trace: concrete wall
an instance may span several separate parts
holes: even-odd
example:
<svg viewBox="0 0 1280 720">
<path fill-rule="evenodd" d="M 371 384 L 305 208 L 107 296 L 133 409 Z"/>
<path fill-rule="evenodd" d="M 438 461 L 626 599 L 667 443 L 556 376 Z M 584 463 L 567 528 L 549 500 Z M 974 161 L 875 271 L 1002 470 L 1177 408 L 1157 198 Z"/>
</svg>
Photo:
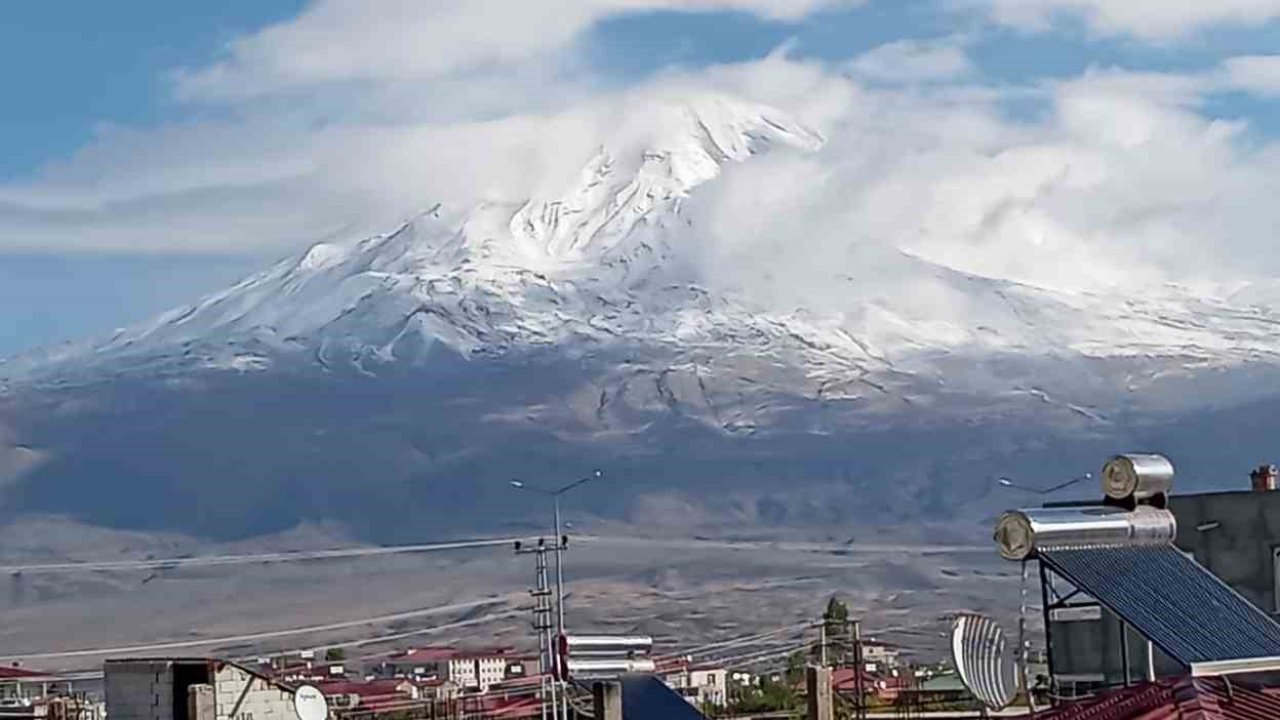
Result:
<svg viewBox="0 0 1280 720">
<path fill-rule="evenodd" d="M 210 680 L 212 687 L 211 706 L 207 699 L 201 710 L 210 714 L 200 720 L 297 720 L 293 705 L 292 693 L 269 681 L 234 665 L 215 661 L 195 660 L 148 660 L 144 661 L 110 661 L 104 665 L 107 709 L 111 720 L 174 720 L 175 692 L 179 691 L 184 695 L 179 699 L 184 710 L 189 708 L 186 686 L 175 691 L 175 664 L 184 668 L 196 667 L 198 672 L 206 663 L 217 668 Z"/>
<path fill-rule="evenodd" d="M 110 662 L 105 665 L 105 697 L 109 715 L 112 720 L 173 720 L 173 669 L 171 663 L 160 661 L 141 661 L 137 662 Z"/>
<path fill-rule="evenodd" d="M 292 694 L 269 681 L 251 674 L 236 666 L 224 664 L 216 673 L 214 679 L 216 711 L 216 720 L 296 720 Z M 245 695 L 246 685 L 249 691 Z"/>
<path fill-rule="evenodd" d="M 1178 521 L 1177 545 L 1251 602 L 1268 613 L 1276 614 L 1277 608 L 1274 550 L 1280 546 L 1280 492 L 1249 492 L 1245 491 L 1177 496 L 1171 498 L 1170 507 Z"/>
</svg>

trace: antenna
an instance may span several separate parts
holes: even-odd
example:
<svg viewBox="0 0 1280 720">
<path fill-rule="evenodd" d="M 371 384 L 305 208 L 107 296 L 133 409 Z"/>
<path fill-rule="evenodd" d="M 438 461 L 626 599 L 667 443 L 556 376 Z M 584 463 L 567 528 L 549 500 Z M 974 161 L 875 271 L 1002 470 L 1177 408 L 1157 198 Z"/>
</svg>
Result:
<svg viewBox="0 0 1280 720">
<path fill-rule="evenodd" d="M 296 690 L 294 696 L 294 709 L 299 720 L 327 720 L 329 712 L 327 702 L 323 694 L 316 687 L 309 685 L 301 685 Z"/>
<path fill-rule="evenodd" d="M 951 640 L 953 661 L 963 683 L 984 705 L 993 710 L 999 710 L 1008 706 L 1015 699 L 1019 683 L 1014 651 L 998 623 L 987 617 L 975 614 L 960 614 L 954 621 Z"/>
</svg>

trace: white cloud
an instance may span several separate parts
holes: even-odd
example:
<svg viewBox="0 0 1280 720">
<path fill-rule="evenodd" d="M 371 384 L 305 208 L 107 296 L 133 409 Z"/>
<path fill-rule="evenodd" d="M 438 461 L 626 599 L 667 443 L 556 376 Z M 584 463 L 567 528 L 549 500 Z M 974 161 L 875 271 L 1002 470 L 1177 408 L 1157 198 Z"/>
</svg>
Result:
<svg viewBox="0 0 1280 720">
<path fill-rule="evenodd" d="M 688 12 L 738 10 L 777 20 L 797 20 L 818 9 L 831 6 L 859 4 L 865 0 L 537 0 L 381 0 L 375 7 L 365 0 L 320 0 L 298 17 L 237 40 L 228 47 L 227 58 L 208 68 L 178 74 L 178 93 L 186 99 L 221 100 L 287 93 L 321 84 L 418 81 L 504 70 L 530 63 L 550 70 L 574 61 L 564 53 L 581 33 L 600 20 L 620 13 L 665 10 Z"/>
<path fill-rule="evenodd" d="M 1042 88 L 1050 107 L 1043 119 L 1015 121 L 1002 112 L 999 95 L 864 88 L 853 82 L 816 91 L 812 67 L 792 63 L 796 86 L 811 88 L 807 101 L 842 108 L 826 124 L 827 147 L 816 157 L 781 156 L 738 166 L 691 205 L 703 228 L 707 268 L 717 282 L 780 305 L 851 312 L 863 299 L 917 293 L 923 316 L 964 315 L 963 298 L 911 258 L 919 258 L 960 271 L 1063 290 L 1130 293 L 1175 282 L 1208 286 L 1229 280 L 1266 276 L 1278 267 L 1270 255 L 1280 210 L 1266 199 L 1280 190 L 1280 146 L 1247 142 L 1241 126 L 1202 115 L 1197 92 L 1212 87 L 1202 79 L 1101 70 Z M 778 82 L 782 69 L 765 70 Z"/>
<path fill-rule="evenodd" d="M 1032 30 L 1043 30 L 1052 26 L 1055 20 L 1066 18 L 1080 19 L 1093 33 L 1110 36 L 1126 35 L 1152 41 L 1168 41 L 1185 37 L 1204 28 L 1225 25 L 1260 25 L 1280 18 L 1280 0 L 953 0 L 953 4 L 984 9 L 995 21 L 1015 27 Z"/>
<path fill-rule="evenodd" d="M 874 81 L 904 83 L 928 81 L 950 80 L 971 74 L 974 68 L 959 40 L 951 39 L 943 41 L 926 41 L 904 40 L 881 45 L 857 57 L 849 63 L 850 70 L 859 77 Z"/>
<path fill-rule="evenodd" d="M 227 101 L 233 119 L 144 130 L 104 129 L 87 149 L 25 182 L 0 186 L 0 238 L 7 248 L 283 252 L 317 240 L 381 229 L 437 201 L 460 208 L 481 199 L 517 199 L 566 185 L 601 141 L 639 138 L 652 105 L 679 93 L 728 92 L 773 105 L 821 131 L 830 141 L 817 155 L 783 153 L 738 164 L 687 204 L 701 241 L 688 243 L 710 282 L 742 289 L 764 303 L 854 311 L 856 297 L 907 293 L 924 313 L 964 315 L 963 301 L 920 265 L 917 258 L 969 272 L 1074 291 L 1274 275 L 1273 229 L 1280 225 L 1280 149 L 1208 114 L 1200 99 L 1229 81 L 1261 83 L 1255 66 L 1227 63 L 1222 71 L 1196 76 L 1093 70 L 1069 81 L 1012 89 L 981 86 L 944 44 L 914 43 L 877 49 L 854 63 L 864 73 L 846 77 L 847 65 L 795 60 L 782 51 L 760 61 L 663 74 L 643 86 L 602 93 L 581 69 L 563 73 L 561 50 L 506 50 L 406 72 L 385 55 L 372 68 L 284 71 L 248 50 L 233 50 L 225 75 L 264 72 L 261 91 L 280 98 Z M 478 69 L 475 58 L 542 57 L 527 83 Z M 1044 103 L 1039 113 L 1011 118 L 1004 104 L 1015 91 Z M 754 10 L 785 16 L 818 5 L 753 3 Z M 295 102 L 335 110 L 328 122 L 315 123 L 315 112 L 288 112 Z M 350 82 L 364 100 L 383 98 L 374 110 L 349 106 Z M 431 106 L 469 101 L 466 111 L 442 112 Z M 863 83 L 865 76 L 886 77 L 899 70 L 894 83 Z M 210 84 L 199 89 L 210 102 L 218 95 Z M 330 36 L 305 34 L 322 47 Z M 893 55 L 909 60 L 891 69 Z"/>
<path fill-rule="evenodd" d="M 380 230 L 431 202 L 458 203 L 520 197 L 546 178 L 569 172 L 618 120 L 588 67 L 580 67 L 576 42 L 592 24 L 622 13 L 664 9 L 683 12 L 736 10 L 787 22 L 822 8 L 860 4 L 863 0 L 420 0 L 317 0 L 299 16 L 231 42 L 221 60 L 206 68 L 177 72 L 174 89 L 180 100 L 213 106 L 224 119 L 136 130 L 105 125 L 82 151 L 26 180 L 0 185 L 0 247 L 25 250 L 248 251 L 279 252 L 318 236 Z"/>
<path fill-rule="evenodd" d="M 1225 86 L 1267 97 L 1280 97 L 1280 55 L 1258 55 L 1256 56 L 1239 56 L 1226 59 L 1222 65 L 1222 81 Z"/>
</svg>

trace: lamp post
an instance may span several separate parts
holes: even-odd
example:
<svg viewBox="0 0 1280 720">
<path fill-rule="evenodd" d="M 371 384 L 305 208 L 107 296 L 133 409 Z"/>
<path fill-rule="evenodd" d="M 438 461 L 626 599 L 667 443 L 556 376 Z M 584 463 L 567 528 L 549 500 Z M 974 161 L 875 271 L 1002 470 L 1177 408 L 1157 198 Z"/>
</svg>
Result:
<svg viewBox="0 0 1280 720">
<path fill-rule="evenodd" d="M 1037 488 L 1020 484 L 1005 476 L 996 477 L 996 483 L 1002 487 L 1024 491 L 1042 495 L 1047 495 L 1080 482 L 1093 479 L 1092 473 L 1085 473 L 1085 474 L 1046 488 Z"/>
<path fill-rule="evenodd" d="M 551 489 L 533 485 L 514 478 L 510 483 L 513 488 L 551 497 L 553 502 L 554 521 L 556 544 L 555 549 L 556 599 L 557 621 L 556 625 L 557 639 L 565 634 L 564 612 L 563 565 L 562 553 L 565 548 L 565 539 L 562 533 L 560 498 L 568 492 L 586 483 L 602 477 L 602 470 L 596 469 L 592 474 L 556 489 Z M 567 697 L 562 693 L 561 699 L 565 706 L 563 717 L 567 717 Z M 562 670 L 557 667 L 557 676 L 563 676 Z"/>
</svg>

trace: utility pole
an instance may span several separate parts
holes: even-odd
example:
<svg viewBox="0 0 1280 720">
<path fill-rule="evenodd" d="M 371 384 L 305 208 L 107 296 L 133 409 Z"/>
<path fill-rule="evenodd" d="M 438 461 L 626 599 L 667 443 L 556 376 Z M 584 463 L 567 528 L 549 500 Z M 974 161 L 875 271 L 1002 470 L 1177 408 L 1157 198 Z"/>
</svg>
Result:
<svg viewBox="0 0 1280 720">
<path fill-rule="evenodd" d="M 547 549 L 544 541 L 540 538 L 534 548 L 523 548 L 521 543 L 517 542 L 515 548 L 516 555 L 534 554 L 536 574 L 535 587 L 529 591 L 535 601 L 533 627 L 537 635 L 539 648 L 540 702 L 542 720 L 547 720 L 547 691 L 550 686 L 550 703 L 552 720 L 560 720 L 556 682 L 548 675 L 556 662 L 552 632 L 554 627 L 552 622 L 551 591 L 548 584 Z"/>
<path fill-rule="evenodd" d="M 560 497 L 574 488 L 602 477 L 602 470 L 596 469 L 592 474 L 556 489 L 550 489 L 528 484 L 520 480 L 509 481 L 512 487 L 552 497 L 553 503 L 555 538 L 556 606 L 556 638 L 562 638 L 565 634 L 564 605 L 563 554 L 567 546 L 567 538 L 563 533 L 561 524 Z M 568 689 L 564 679 L 563 669 L 558 668 L 558 660 L 553 656 L 552 667 L 556 669 L 556 681 L 559 685 L 561 705 L 561 718 L 567 720 L 569 715 L 568 700 Z"/>
<path fill-rule="evenodd" d="M 829 667 L 828 661 L 827 648 L 828 644 L 827 631 L 827 627 L 828 617 L 824 613 L 823 621 L 820 625 L 820 642 L 819 646 L 820 654 L 820 667 Z"/>
<path fill-rule="evenodd" d="M 860 620 L 853 620 L 853 648 L 855 671 L 854 677 L 856 698 L 855 713 L 856 720 L 866 720 L 865 690 L 863 680 L 864 667 L 863 650 L 860 626 Z"/>
<path fill-rule="evenodd" d="M 832 674 L 830 668 L 809 666 L 806 671 L 807 711 L 807 720 L 834 720 L 833 710 Z"/>
<path fill-rule="evenodd" d="M 562 555 L 567 543 L 561 529 L 559 502 L 560 494 L 555 494 L 554 499 L 555 531 L 556 608 L 557 616 L 554 636 L 557 640 L 565 636 L 563 578 L 563 564 Z M 560 719 L 565 720 L 569 719 L 568 687 L 564 679 L 567 674 L 566 669 L 559 667 L 560 659 L 553 643 L 551 664 L 556 668 L 552 702 L 555 703 L 555 686 L 559 684 L 560 700 Z"/>
</svg>

